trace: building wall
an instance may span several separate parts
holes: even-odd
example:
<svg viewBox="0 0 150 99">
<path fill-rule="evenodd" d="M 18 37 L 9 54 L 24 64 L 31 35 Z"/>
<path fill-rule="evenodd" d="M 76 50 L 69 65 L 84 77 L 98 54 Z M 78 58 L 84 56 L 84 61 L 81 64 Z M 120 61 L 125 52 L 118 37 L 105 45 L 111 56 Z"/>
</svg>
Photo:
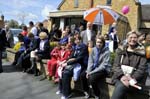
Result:
<svg viewBox="0 0 150 99">
<path fill-rule="evenodd" d="M 96 7 L 98 5 L 106 5 L 107 0 L 93 0 L 94 2 L 93 6 Z"/>
<path fill-rule="evenodd" d="M 65 0 L 65 2 L 63 4 L 60 8 L 60 10 L 64 11 L 77 10 L 85 10 L 89 8 L 90 8 L 90 0 L 78 0 L 78 5 L 79 3 L 78 7 L 74 7 L 74 0 Z"/>
<path fill-rule="evenodd" d="M 138 30 L 139 26 L 139 22 L 140 22 L 139 18 L 139 14 L 137 13 L 139 13 L 138 9 L 139 11 L 138 7 L 139 7 L 135 2 L 135 0 L 117 0 L 117 4 L 115 0 L 112 0 L 112 9 L 113 9 L 117 12 L 121 14 L 122 17 L 127 18 L 124 20 L 120 19 L 118 22 L 117 28 L 118 34 L 120 38 L 121 39 L 125 38 L 126 33 L 131 30 Z M 130 9 L 129 13 L 125 15 L 121 12 L 122 7 L 126 5 L 128 5 Z"/>
<path fill-rule="evenodd" d="M 139 21 L 140 23 L 139 16 L 138 7 L 139 7 L 135 2 L 135 0 L 112 0 L 112 6 L 111 6 L 116 12 L 120 13 L 123 18 L 124 16 L 123 20 L 121 17 L 117 23 L 117 30 L 120 38 L 123 39 L 128 31 L 133 30 L 137 30 L 139 27 Z M 65 2 L 60 6 L 60 10 L 63 11 L 81 10 L 86 10 L 90 8 L 91 6 L 91 2 L 92 0 L 78 0 L 78 7 L 74 7 L 74 0 L 65 0 Z M 96 7 L 98 5 L 106 5 L 107 0 L 93 0 L 93 8 L 94 7 Z M 122 14 L 121 10 L 124 5 L 128 5 L 130 8 L 130 9 L 129 13 L 125 15 L 123 14 Z M 103 34 L 107 33 L 110 26 L 111 25 L 103 25 L 102 28 L 102 34 Z"/>
<path fill-rule="evenodd" d="M 114 11 L 116 11 L 123 15 L 121 11 L 121 10 L 124 5 L 128 5 L 130 8 L 130 10 L 128 14 L 127 14 L 123 16 L 127 17 L 129 23 L 131 27 L 131 29 L 137 29 L 138 27 L 138 23 L 137 25 L 139 17 L 138 14 L 138 5 L 135 4 L 135 0 L 117 0 L 117 2 L 116 4 L 116 0 L 112 0 L 112 8 L 116 10 Z"/>
<path fill-rule="evenodd" d="M 78 5 L 79 3 L 78 7 L 74 7 L 74 0 L 65 0 L 65 2 L 63 4 L 60 8 L 60 10 L 64 11 L 73 10 L 85 10 L 91 8 L 91 2 L 92 0 L 78 0 Z M 93 8 L 94 7 L 96 7 L 98 5 L 106 5 L 107 0 L 93 0 Z"/>
</svg>

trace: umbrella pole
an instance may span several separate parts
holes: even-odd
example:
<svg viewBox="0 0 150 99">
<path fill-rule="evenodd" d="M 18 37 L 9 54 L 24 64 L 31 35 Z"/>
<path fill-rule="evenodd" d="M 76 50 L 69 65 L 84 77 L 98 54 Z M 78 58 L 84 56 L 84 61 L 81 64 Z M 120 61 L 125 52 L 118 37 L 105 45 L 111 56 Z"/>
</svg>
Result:
<svg viewBox="0 0 150 99">
<path fill-rule="evenodd" d="M 100 11 L 99 15 L 100 13 L 100 22 L 99 20 L 100 24 L 98 26 L 98 35 L 101 35 L 102 30 L 102 26 L 101 19 L 102 12 Z"/>
<path fill-rule="evenodd" d="M 99 25 L 97 26 L 98 30 L 98 35 L 97 33 L 98 36 L 101 35 L 102 29 L 102 25 Z"/>
</svg>

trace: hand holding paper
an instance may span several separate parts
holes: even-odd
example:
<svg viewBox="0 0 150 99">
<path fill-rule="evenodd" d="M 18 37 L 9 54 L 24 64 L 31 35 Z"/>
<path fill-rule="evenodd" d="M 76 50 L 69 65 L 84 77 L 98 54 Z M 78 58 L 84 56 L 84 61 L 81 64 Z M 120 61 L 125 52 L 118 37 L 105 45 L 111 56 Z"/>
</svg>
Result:
<svg viewBox="0 0 150 99">
<path fill-rule="evenodd" d="M 135 84 L 138 82 L 134 79 L 131 79 L 129 82 L 130 86 L 134 87 L 140 90 L 143 88 Z"/>
</svg>

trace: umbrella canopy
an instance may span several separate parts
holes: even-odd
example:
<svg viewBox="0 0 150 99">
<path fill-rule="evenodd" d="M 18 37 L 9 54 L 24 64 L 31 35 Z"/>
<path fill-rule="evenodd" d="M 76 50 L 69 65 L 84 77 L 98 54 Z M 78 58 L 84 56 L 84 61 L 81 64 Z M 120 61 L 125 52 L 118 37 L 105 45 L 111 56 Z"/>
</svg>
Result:
<svg viewBox="0 0 150 99">
<path fill-rule="evenodd" d="M 98 6 L 94 8 L 92 8 L 90 9 L 85 11 L 84 14 L 84 18 L 85 20 L 94 24 L 100 25 L 105 24 L 103 25 L 107 24 L 111 24 L 116 21 L 119 17 L 119 14 L 113 10 L 108 6 Z"/>
</svg>

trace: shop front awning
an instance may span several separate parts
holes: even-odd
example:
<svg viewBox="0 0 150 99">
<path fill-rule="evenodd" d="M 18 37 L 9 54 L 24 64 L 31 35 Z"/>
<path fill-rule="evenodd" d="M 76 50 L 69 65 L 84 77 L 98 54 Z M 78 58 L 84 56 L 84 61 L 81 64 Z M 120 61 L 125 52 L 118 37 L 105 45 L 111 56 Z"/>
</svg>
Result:
<svg viewBox="0 0 150 99">
<path fill-rule="evenodd" d="M 50 18 L 65 17 L 82 17 L 85 10 L 75 10 L 71 11 L 62 11 L 50 12 L 49 15 Z"/>
</svg>

